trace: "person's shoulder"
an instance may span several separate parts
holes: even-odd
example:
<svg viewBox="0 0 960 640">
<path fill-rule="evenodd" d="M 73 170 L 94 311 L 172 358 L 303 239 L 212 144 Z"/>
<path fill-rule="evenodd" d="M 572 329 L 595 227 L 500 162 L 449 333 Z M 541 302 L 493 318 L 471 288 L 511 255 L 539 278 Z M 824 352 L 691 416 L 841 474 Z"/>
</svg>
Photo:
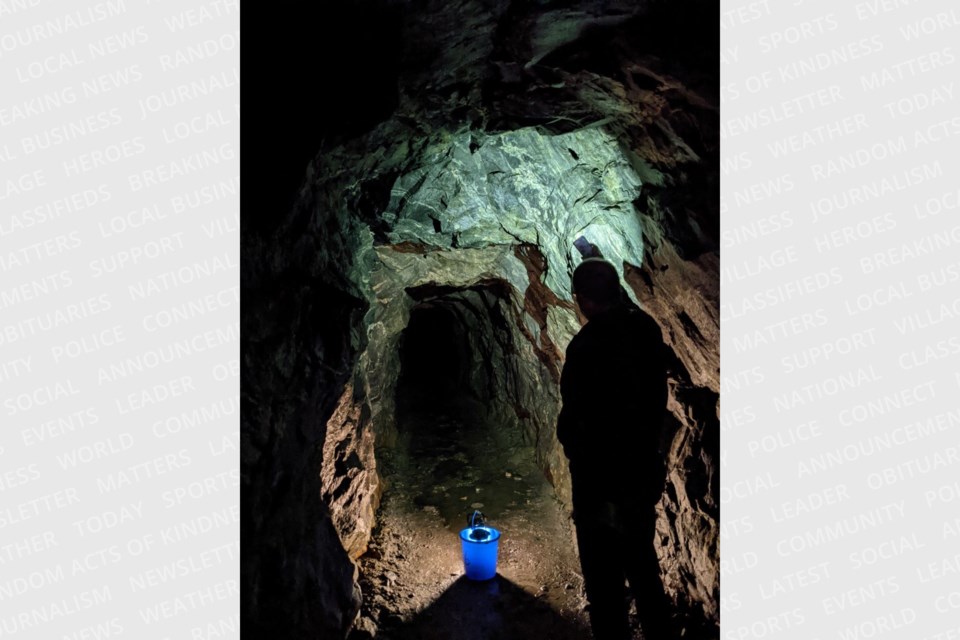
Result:
<svg viewBox="0 0 960 640">
<path fill-rule="evenodd" d="M 624 317 L 633 325 L 649 330 L 654 328 L 659 331 L 659 325 L 650 314 L 635 304 L 631 303 L 623 308 Z"/>
<path fill-rule="evenodd" d="M 590 332 L 586 330 L 589 325 L 589 322 L 588 325 L 584 325 L 577 334 L 575 334 L 566 347 L 566 353 L 569 354 L 580 349 L 585 341 L 589 340 L 589 336 Z"/>
</svg>

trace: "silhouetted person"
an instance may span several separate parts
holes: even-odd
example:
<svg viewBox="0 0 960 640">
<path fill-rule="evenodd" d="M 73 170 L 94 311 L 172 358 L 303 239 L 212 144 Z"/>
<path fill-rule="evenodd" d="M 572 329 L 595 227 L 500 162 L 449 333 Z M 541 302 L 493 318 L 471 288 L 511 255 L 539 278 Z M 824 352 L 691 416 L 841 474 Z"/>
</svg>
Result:
<svg viewBox="0 0 960 640">
<path fill-rule="evenodd" d="M 631 638 L 625 580 L 629 582 L 646 640 L 670 639 L 669 618 L 670 604 L 663 587 L 654 545 L 656 516 L 654 508 L 664 489 L 665 467 L 658 446 L 667 400 L 665 348 L 658 325 L 624 296 L 615 267 L 602 259 L 588 258 L 574 271 L 573 286 L 576 302 L 589 321 L 568 345 L 561 380 L 562 407 L 556 433 L 570 462 L 575 524 L 593 634 L 596 640 L 623 640 Z"/>
</svg>

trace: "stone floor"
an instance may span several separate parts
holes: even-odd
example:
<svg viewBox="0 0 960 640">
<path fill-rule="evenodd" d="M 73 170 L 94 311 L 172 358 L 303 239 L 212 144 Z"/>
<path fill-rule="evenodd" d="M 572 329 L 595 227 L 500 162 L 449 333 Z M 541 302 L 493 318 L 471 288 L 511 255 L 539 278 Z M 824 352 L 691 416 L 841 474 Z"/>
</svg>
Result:
<svg viewBox="0 0 960 640">
<path fill-rule="evenodd" d="M 518 434 L 484 423 L 482 407 L 462 401 L 424 411 L 401 413 L 400 444 L 391 455 L 377 459 L 387 484 L 370 549 L 359 561 L 364 604 L 356 638 L 439 640 L 524 639 L 589 640 L 590 636 L 572 524 L 533 459 L 533 448 L 524 444 Z M 497 577 L 487 582 L 474 582 L 465 578 L 458 532 L 474 509 L 482 511 L 489 525 L 501 531 Z"/>
</svg>

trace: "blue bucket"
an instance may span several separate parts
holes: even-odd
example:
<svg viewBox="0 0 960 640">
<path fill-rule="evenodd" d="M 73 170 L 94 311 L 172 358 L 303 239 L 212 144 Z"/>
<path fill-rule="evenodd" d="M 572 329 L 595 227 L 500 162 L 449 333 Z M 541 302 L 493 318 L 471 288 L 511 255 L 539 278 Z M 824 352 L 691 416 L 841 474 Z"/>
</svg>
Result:
<svg viewBox="0 0 960 640">
<path fill-rule="evenodd" d="M 470 520 L 472 525 L 460 531 L 465 571 L 468 579 L 479 581 L 488 580 L 496 576 L 496 569 L 500 531 L 494 528 L 475 524 L 475 519 L 479 512 L 475 512 Z"/>
</svg>

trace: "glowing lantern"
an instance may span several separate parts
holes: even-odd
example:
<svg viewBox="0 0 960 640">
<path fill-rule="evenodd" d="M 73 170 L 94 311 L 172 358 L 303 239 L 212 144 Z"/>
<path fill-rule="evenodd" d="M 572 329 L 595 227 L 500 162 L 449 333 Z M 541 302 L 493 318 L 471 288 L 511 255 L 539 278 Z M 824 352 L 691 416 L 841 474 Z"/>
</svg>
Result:
<svg viewBox="0 0 960 640">
<path fill-rule="evenodd" d="M 461 540 L 465 570 L 468 579 L 481 581 L 493 578 L 496 574 L 496 568 L 500 531 L 491 527 L 484 526 L 483 514 L 477 510 L 468 519 L 468 527 L 460 531 L 459 535 Z"/>
</svg>

